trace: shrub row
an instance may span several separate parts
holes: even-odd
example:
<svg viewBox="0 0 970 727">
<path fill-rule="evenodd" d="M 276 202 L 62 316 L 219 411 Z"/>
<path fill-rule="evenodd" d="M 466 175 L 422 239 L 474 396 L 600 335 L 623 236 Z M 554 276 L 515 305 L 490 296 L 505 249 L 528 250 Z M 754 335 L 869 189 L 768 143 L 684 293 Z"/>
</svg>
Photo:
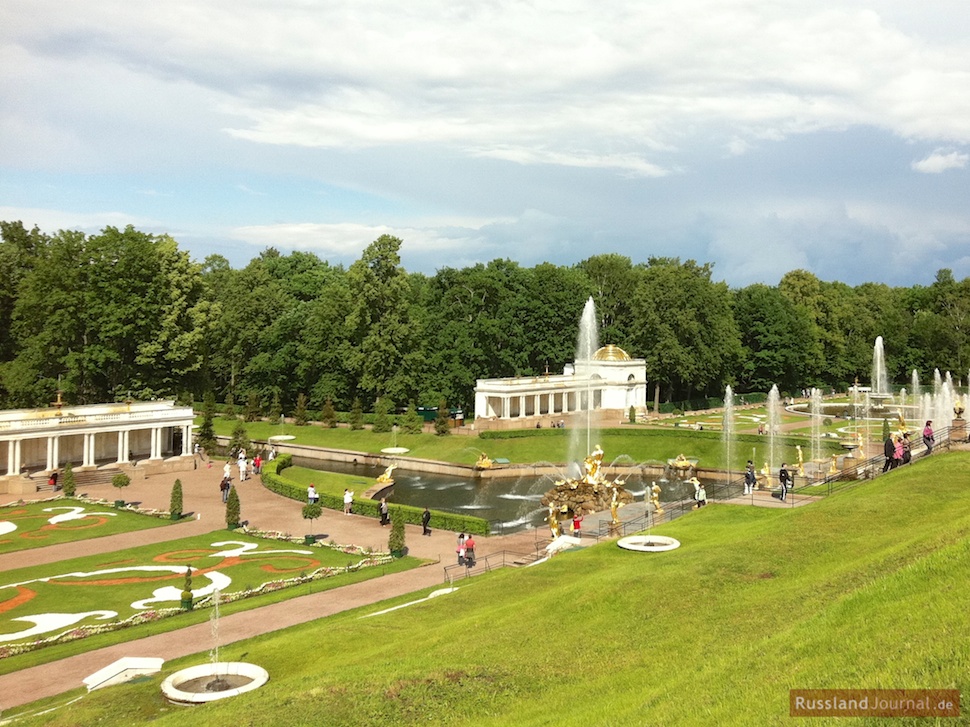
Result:
<svg viewBox="0 0 970 727">
<path fill-rule="evenodd" d="M 533 437 L 558 437 L 565 436 L 568 431 L 567 429 L 548 428 L 534 429 L 531 428 L 527 429 L 501 430 L 487 430 L 481 431 L 478 435 L 480 439 L 509 439 Z"/>
<path fill-rule="evenodd" d="M 481 518 L 439 511 L 431 510 L 430 528 L 484 535 L 490 534 L 489 522 Z M 264 486 L 271 491 L 294 500 L 302 502 L 306 502 L 306 487 L 279 475 L 281 461 L 286 455 L 282 456 L 264 468 L 261 478 Z M 423 509 L 418 507 L 403 505 L 389 505 L 389 511 L 392 518 L 403 518 L 404 522 L 412 524 L 421 524 Z M 354 498 L 353 513 L 379 520 L 379 501 L 363 498 Z M 343 511 L 343 500 L 341 495 L 319 493 L 319 504 L 325 508 L 339 511 Z"/>
</svg>

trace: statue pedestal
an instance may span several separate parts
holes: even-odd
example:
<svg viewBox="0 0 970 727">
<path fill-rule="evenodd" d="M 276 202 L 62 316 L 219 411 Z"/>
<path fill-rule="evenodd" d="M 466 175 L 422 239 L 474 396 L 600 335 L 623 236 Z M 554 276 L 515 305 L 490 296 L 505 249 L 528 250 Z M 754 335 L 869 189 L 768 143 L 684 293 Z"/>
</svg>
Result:
<svg viewBox="0 0 970 727">
<path fill-rule="evenodd" d="M 966 420 L 960 418 L 952 420 L 951 424 L 950 435 L 951 440 L 960 441 L 966 441 L 967 437 L 966 428 Z"/>
</svg>

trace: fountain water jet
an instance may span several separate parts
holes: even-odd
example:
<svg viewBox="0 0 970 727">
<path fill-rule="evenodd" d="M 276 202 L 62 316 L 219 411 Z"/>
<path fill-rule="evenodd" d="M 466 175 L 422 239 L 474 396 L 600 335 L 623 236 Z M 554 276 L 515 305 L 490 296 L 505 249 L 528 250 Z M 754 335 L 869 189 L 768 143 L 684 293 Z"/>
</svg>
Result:
<svg viewBox="0 0 970 727">
<path fill-rule="evenodd" d="M 580 398 L 580 410 L 585 412 L 585 446 L 582 441 L 579 427 L 571 427 L 568 453 L 570 462 L 578 461 L 592 450 L 593 436 L 592 412 L 594 407 L 591 374 L 594 355 L 599 348 L 598 333 L 598 324 L 594 302 L 591 296 L 586 302 L 579 323 L 574 365 L 576 375 L 585 379 L 585 392 Z"/>
<path fill-rule="evenodd" d="M 722 441 L 724 445 L 726 466 L 727 470 L 727 480 L 729 484 L 732 480 L 732 464 L 734 460 L 734 431 L 735 427 L 734 420 L 734 399 L 732 386 L 728 385 L 725 390 L 723 419 L 722 430 Z"/>
<path fill-rule="evenodd" d="M 172 703 L 184 705 L 192 705 L 205 703 L 238 695 L 261 687 L 268 681 L 269 676 L 265 669 L 255 665 L 241 662 L 219 662 L 219 607 L 220 591 L 216 590 L 213 595 L 213 610 L 210 616 L 210 629 L 213 639 L 213 647 L 210 651 L 210 663 L 187 668 L 179 671 L 166 678 L 161 686 L 162 694 Z"/>
</svg>

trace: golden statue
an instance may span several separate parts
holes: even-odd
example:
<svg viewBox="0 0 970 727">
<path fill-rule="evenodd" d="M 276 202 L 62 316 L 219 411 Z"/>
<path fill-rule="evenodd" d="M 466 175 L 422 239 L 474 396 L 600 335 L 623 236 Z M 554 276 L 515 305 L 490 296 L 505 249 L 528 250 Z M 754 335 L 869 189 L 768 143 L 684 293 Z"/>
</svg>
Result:
<svg viewBox="0 0 970 727">
<path fill-rule="evenodd" d="M 492 467 L 493 461 L 489 458 L 485 452 L 481 452 L 479 457 L 475 465 L 476 469 L 488 469 Z"/>
<path fill-rule="evenodd" d="M 965 408 L 962 402 L 961 398 L 957 397 L 955 401 L 953 409 L 956 419 L 961 419 L 964 412 Z"/>
<path fill-rule="evenodd" d="M 661 488 L 654 482 L 650 490 L 650 501 L 654 508 L 654 517 L 659 517 L 665 512 L 660 503 L 659 496 L 661 492 Z"/>
<path fill-rule="evenodd" d="M 584 463 L 586 472 L 582 481 L 587 484 L 598 484 L 602 482 L 603 477 L 600 471 L 604 454 L 602 449 L 598 443 L 592 453 L 585 458 Z"/>
<path fill-rule="evenodd" d="M 860 432 L 856 432 L 857 444 L 857 449 L 856 447 L 857 454 L 856 456 L 861 459 L 866 459 L 865 450 L 863 444 L 863 439 Z"/>
<path fill-rule="evenodd" d="M 558 538 L 561 533 L 559 520 L 557 511 L 553 504 L 550 504 L 548 510 L 548 515 L 547 517 L 549 526 L 551 531 L 552 539 Z"/>
<path fill-rule="evenodd" d="M 384 473 L 378 476 L 375 483 L 382 484 L 393 484 L 394 481 L 391 475 L 393 471 L 397 465 L 391 464 L 393 465 L 388 466 Z"/>
<path fill-rule="evenodd" d="M 796 449 L 798 461 L 797 472 L 800 477 L 805 477 L 805 472 L 804 467 L 802 450 L 800 445 L 796 445 Z"/>
<path fill-rule="evenodd" d="M 618 510 L 624 504 L 618 501 L 618 489 L 615 485 L 612 489 L 612 495 L 610 507 L 612 521 L 611 524 L 614 528 L 619 525 Z"/>
<path fill-rule="evenodd" d="M 837 459 L 837 455 L 832 454 L 831 459 L 832 459 L 828 474 L 833 475 L 838 474 Z"/>
<path fill-rule="evenodd" d="M 677 455 L 677 456 L 671 463 L 672 466 L 677 469 L 687 469 L 691 468 L 692 464 L 685 456 L 683 453 Z"/>
</svg>

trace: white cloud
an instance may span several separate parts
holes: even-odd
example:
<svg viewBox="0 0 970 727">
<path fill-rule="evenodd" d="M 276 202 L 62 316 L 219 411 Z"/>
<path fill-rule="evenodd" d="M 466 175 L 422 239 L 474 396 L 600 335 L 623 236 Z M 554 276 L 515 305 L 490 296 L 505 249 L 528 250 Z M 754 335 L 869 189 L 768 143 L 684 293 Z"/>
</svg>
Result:
<svg viewBox="0 0 970 727">
<path fill-rule="evenodd" d="M 938 149 L 924 159 L 912 162 L 911 167 L 913 170 L 924 173 L 938 174 L 949 169 L 961 169 L 965 168 L 970 157 L 968 154 L 955 151 L 948 152 Z"/>
</svg>

